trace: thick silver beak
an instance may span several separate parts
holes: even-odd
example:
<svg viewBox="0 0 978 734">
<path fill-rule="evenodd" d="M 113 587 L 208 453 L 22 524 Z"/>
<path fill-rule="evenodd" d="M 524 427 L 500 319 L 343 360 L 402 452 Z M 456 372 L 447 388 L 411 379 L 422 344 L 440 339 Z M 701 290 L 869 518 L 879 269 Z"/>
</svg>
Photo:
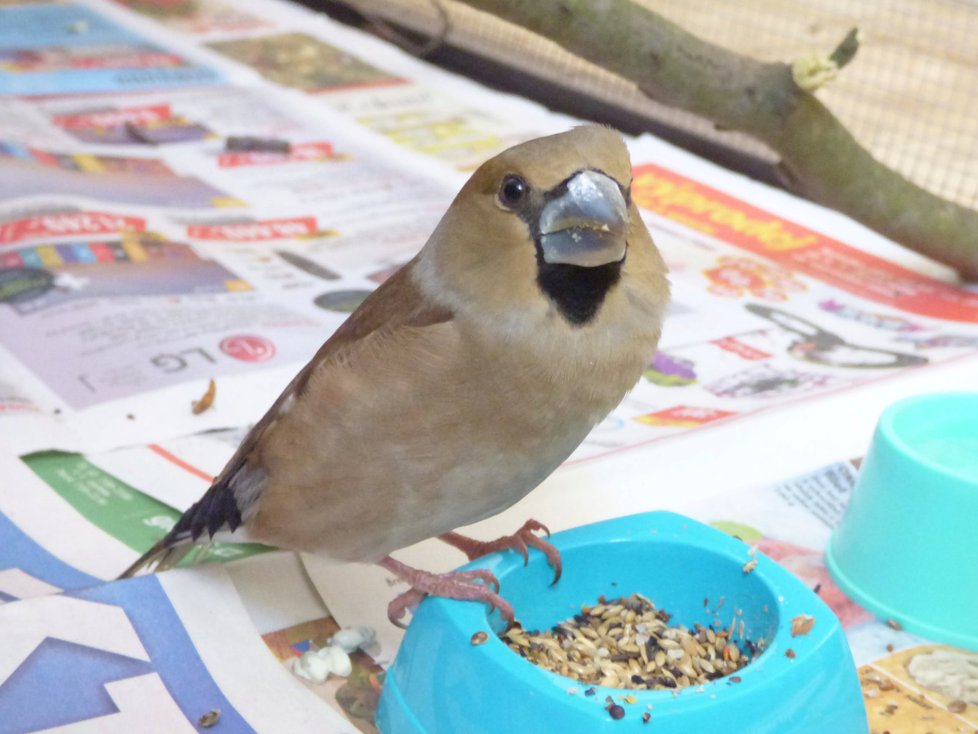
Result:
<svg viewBox="0 0 978 734">
<path fill-rule="evenodd" d="M 578 173 L 569 180 L 565 192 L 545 205 L 541 211 L 539 222 L 540 242 L 544 261 L 552 264 L 559 263 L 587 267 L 594 267 L 622 260 L 625 254 L 627 230 L 629 219 L 627 206 L 618 184 L 605 174 L 589 170 Z"/>
</svg>

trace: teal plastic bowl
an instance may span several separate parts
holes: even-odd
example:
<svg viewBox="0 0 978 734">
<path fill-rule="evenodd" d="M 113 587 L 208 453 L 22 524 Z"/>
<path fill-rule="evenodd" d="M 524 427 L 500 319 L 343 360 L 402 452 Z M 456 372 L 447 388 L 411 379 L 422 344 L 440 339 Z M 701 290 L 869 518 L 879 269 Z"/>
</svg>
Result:
<svg viewBox="0 0 978 734">
<path fill-rule="evenodd" d="M 892 405 L 881 415 L 842 522 L 831 537 L 825 560 L 832 576 L 845 593 L 880 618 L 894 620 L 908 630 L 931 639 L 978 651 L 978 436 L 978 393 L 941 393 L 908 398 Z"/>
<path fill-rule="evenodd" d="M 642 713 L 651 713 L 650 730 L 660 734 L 720 731 L 730 734 L 867 734 L 868 727 L 856 670 L 840 624 L 829 608 L 798 579 L 759 552 L 753 573 L 742 570 L 751 557 L 745 543 L 688 518 L 667 512 L 653 512 L 603 522 L 558 533 L 551 540 L 563 555 L 564 574 L 558 584 L 551 586 L 552 572 L 542 555 L 532 551 L 527 568 L 517 553 L 494 554 L 464 567 L 491 569 L 501 582 L 501 590 L 526 629 L 545 629 L 580 612 L 581 605 L 639 592 L 672 615 L 672 624 L 728 626 L 732 619 L 743 620 L 746 639 L 766 642 L 764 652 L 738 673 L 739 682 L 724 678 L 680 691 L 631 691 L 636 703 L 622 703 L 625 690 L 595 686 L 596 695 L 585 696 L 586 684 L 543 670 L 512 651 L 493 633 L 502 623 L 484 604 L 427 598 L 419 607 L 386 678 L 376 720 L 382 734 L 460 734 L 527 732 L 623 732 L 642 725 Z M 809 634 L 792 638 L 791 619 L 802 614 L 816 618 Z M 612 720 L 605 699 L 610 695 L 625 708 L 625 718 Z M 479 630 L 490 632 L 488 642 L 473 646 L 470 638 Z"/>
</svg>

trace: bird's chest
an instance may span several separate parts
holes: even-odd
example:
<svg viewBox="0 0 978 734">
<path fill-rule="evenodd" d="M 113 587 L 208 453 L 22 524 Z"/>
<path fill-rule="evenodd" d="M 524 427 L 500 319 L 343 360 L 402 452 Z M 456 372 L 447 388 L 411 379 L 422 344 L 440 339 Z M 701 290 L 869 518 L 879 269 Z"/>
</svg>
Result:
<svg viewBox="0 0 978 734">
<path fill-rule="evenodd" d="M 612 370 L 591 360 L 575 359 L 574 355 L 554 355 L 542 360 L 538 354 L 513 355 L 500 366 L 499 360 L 475 362 L 484 366 L 472 370 L 461 384 L 464 393 L 451 398 L 450 410 L 442 414 L 445 424 L 438 429 L 444 448 L 456 456 L 458 471 L 444 477 L 447 485 L 470 486 L 476 494 L 492 486 L 496 499 L 484 498 L 490 509 L 500 509 L 518 499 L 540 482 L 574 450 L 592 428 L 612 410 L 638 378 L 642 366 L 639 362 L 626 369 Z"/>
<path fill-rule="evenodd" d="M 583 428 L 587 430 L 600 420 L 616 405 L 638 377 L 640 368 L 622 369 L 573 352 L 514 350 L 502 359 L 476 353 L 466 359 L 469 369 L 461 385 L 465 393 L 455 404 L 459 419 L 472 422 L 474 430 L 493 442 L 514 447 L 545 444 L 549 441 L 560 441 L 566 435 L 576 435 Z"/>
</svg>

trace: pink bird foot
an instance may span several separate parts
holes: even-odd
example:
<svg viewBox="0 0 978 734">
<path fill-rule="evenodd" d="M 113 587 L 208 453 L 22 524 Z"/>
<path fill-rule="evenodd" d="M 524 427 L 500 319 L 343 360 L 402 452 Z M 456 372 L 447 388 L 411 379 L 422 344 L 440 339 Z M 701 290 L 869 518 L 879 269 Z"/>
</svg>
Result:
<svg viewBox="0 0 978 734">
<path fill-rule="evenodd" d="M 388 556 L 378 564 L 409 584 L 411 588 L 391 601 L 388 607 L 388 618 L 394 625 L 403 628 L 407 627 L 401 621 L 407 610 L 416 606 L 428 595 L 459 600 L 482 601 L 490 606 L 490 610 L 498 609 L 501 616 L 508 624 L 512 624 L 515 618 L 512 606 L 498 595 L 499 582 L 490 571 L 481 569 L 435 574 L 410 567 Z"/>
<path fill-rule="evenodd" d="M 460 550 L 467 555 L 470 561 L 500 550 L 514 550 L 522 554 L 525 566 L 528 562 L 528 546 L 534 547 L 544 553 L 555 574 L 552 584 L 556 584 L 562 573 L 562 564 L 559 551 L 549 542 L 535 535 L 535 531 L 543 531 L 549 538 L 550 532 L 546 526 L 536 520 L 530 519 L 514 534 L 501 537 L 493 541 L 481 541 L 453 532 L 446 533 L 438 536 L 439 539 Z"/>
</svg>

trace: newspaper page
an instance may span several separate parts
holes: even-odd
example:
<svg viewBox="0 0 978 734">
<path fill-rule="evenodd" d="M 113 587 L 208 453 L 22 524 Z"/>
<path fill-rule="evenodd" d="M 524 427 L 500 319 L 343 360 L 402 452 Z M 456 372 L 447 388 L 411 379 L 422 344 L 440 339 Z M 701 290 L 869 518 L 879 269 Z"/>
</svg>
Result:
<svg viewBox="0 0 978 734">
<path fill-rule="evenodd" d="M 187 89 L 78 97 L 70 84 L 45 99 L 10 98 L 0 126 L 7 191 L 0 184 L 0 276 L 4 280 L 0 380 L 15 453 L 52 449 L 96 452 L 256 421 L 289 379 L 364 296 L 421 246 L 465 174 L 438 151 L 377 130 L 343 105 L 321 104 L 329 88 L 364 107 L 379 106 L 391 88 L 438 90 L 415 97 L 427 112 L 412 123 L 428 137 L 436 131 L 465 148 L 473 139 L 449 124 L 445 99 L 456 99 L 492 130 L 509 131 L 490 146 L 470 150 L 481 159 L 516 140 L 567 127 L 567 121 L 529 104 L 460 82 L 372 39 L 291 6 L 263 2 L 249 6 L 249 14 L 268 22 L 230 22 L 230 27 L 177 36 L 163 27 L 140 31 L 221 69 L 238 62 L 257 68 L 266 82 L 227 71 L 232 83 L 207 91 Z M 636 198 L 670 267 L 674 299 L 659 353 L 632 394 L 583 444 L 571 461 L 591 459 L 801 399 L 809 399 L 975 354 L 974 294 L 868 254 L 862 248 L 797 221 L 817 209 L 792 200 L 780 207 L 765 206 L 769 191 L 709 168 L 692 171 L 691 157 L 649 139 L 632 141 Z M 279 34 L 297 29 L 334 51 L 303 51 L 317 62 L 306 67 L 290 63 L 290 53 L 271 53 Z M 234 136 L 286 141 L 290 152 L 227 151 L 225 142 Z M 189 406 L 206 391 L 211 378 L 219 384 L 213 409 L 195 416 Z M 127 17 L 113 7 L 112 27 Z M 188 20 L 173 12 L 165 25 Z"/>
<path fill-rule="evenodd" d="M 227 731 L 356 732 L 356 727 L 303 685 L 280 662 L 255 631 L 227 575 L 218 566 L 187 572 L 177 571 L 0 605 L 0 717 L 6 732 L 139 732 L 167 734 L 189 733 L 218 724 Z"/>
<path fill-rule="evenodd" d="M 278 731 L 282 725 L 298 731 L 369 732 L 383 676 L 367 645 L 349 655 L 351 673 L 322 680 L 295 673 L 301 660 L 328 646 L 340 627 L 308 583 L 297 556 L 261 546 L 217 543 L 209 547 L 190 574 L 174 571 L 127 581 L 113 581 L 120 571 L 170 529 L 180 513 L 78 455 L 49 453 L 21 460 L 0 456 L 0 472 L 8 480 L 0 494 L 0 623 L 6 636 L 0 645 L 0 714 L 4 732 L 31 732 L 57 725 L 68 731 L 194 731 L 201 721 L 220 722 L 230 731 Z M 174 455 L 156 446 L 162 461 L 195 478 Z M 259 701 L 243 701 L 256 684 L 269 693 Z M 192 671 L 193 685 L 171 687 L 171 680 Z M 54 685 L 62 694 L 53 709 L 49 697 Z M 83 702 L 99 691 L 99 704 Z M 239 561 L 218 569 L 214 562 Z"/>
</svg>

